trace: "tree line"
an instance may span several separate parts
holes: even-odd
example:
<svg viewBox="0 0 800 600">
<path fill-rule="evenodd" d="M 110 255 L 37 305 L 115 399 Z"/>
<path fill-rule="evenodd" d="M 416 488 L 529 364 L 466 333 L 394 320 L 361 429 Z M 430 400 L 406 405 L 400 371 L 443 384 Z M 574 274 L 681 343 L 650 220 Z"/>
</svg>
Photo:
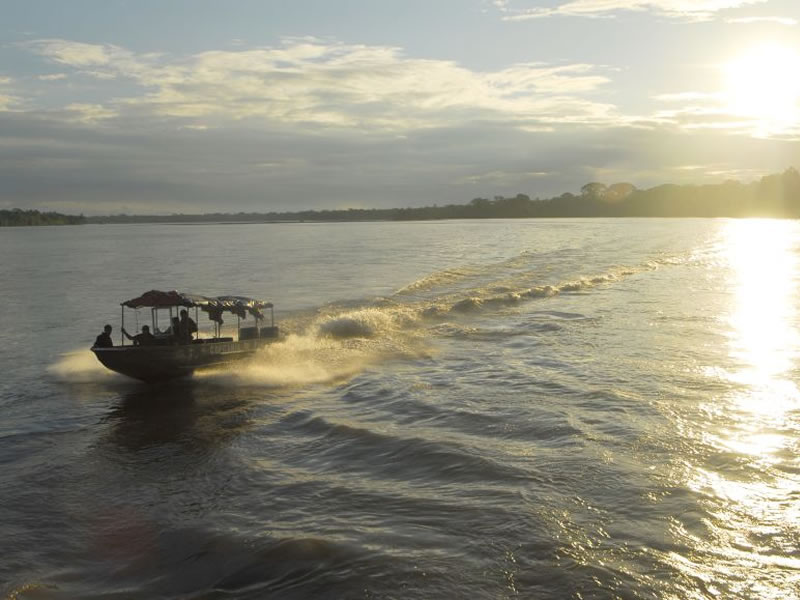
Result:
<svg viewBox="0 0 800 600">
<path fill-rule="evenodd" d="M 394 221 L 457 219 L 592 217 L 757 217 L 800 218 L 800 173 L 793 167 L 781 173 L 769 175 L 747 184 L 732 180 L 720 184 L 692 185 L 667 184 L 644 190 L 637 189 L 633 184 L 622 182 L 609 185 L 599 182 L 590 182 L 582 187 L 579 194 L 565 193 L 549 199 L 532 198 L 522 193 L 512 197 L 475 198 L 466 204 L 384 209 L 308 210 L 289 212 L 255 212 L 157 215 L 119 215 L 88 217 L 78 217 L 34 211 L 0 211 L 0 225 L 6 225 L 5 214 L 12 214 L 16 224 L 141 223 L 217 223 Z"/>
<path fill-rule="evenodd" d="M 86 223 L 87 219 L 82 215 L 76 216 L 63 214 L 56 212 L 42 212 L 35 210 L 24 210 L 17 208 L 9 210 L 0 210 L 0 226 L 29 226 L 52 225 L 73 225 Z"/>
</svg>

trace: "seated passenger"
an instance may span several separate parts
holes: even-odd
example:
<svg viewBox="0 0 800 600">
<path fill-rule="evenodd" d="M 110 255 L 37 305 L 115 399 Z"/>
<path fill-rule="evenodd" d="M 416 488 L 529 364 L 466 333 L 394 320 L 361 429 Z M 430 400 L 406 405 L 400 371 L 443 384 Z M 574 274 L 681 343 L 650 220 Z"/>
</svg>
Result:
<svg viewBox="0 0 800 600">
<path fill-rule="evenodd" d="M 108 348 L 113 347 L 113 342 L 111 338 L 112 327 L 108 324 L 106 324 L 102 333 L 97 336 L 92 348 Z"/>
<path fill-rule="evenodd" d="M 148 325 L 143 325 L 141 333 L 131 336 L 123 327 L 122 332 L 129 340 L 134 341 L 134 345 L 150 345 L 155 343 L 155 337 L 150 331 Z"/>
<path fill-rule="evenodd" d="M 180 321 L 178 317 L 173 317 L 171 321 L 171 325 L 167 332 L 171 335 L 173 339 L 173 343 L 180 343 Z"/>
<path fill-rule="evenodd" d="M 197 326 L 194 320 L 188 316 L 188 311 L 184 309 L 180 311 L 179 332 L 179 336 L 181 343 L 190 343 L 193 339 L 193 335 L 197 330 Z"/>
</svg>

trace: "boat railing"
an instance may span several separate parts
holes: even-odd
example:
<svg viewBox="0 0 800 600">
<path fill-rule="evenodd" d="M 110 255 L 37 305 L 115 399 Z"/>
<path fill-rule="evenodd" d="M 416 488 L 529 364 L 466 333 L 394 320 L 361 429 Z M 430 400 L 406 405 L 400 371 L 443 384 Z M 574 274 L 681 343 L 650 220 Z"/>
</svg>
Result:
<svg viewBox="0 0 800 600">
<path fill-rule="evenodd" d="M 213 326 L 213 333 L 207 330 L 203 332 L 200 327 L 202 312 L 197 305 L 176 304 L 176 305 L 150 306 L 150 319 L 152 326 L 152 332 L 155 338 L 151 345 L 172 345 L 177 342 L 172 328 L 173 320 L 179 317 L 181 311 L 194 309 L 194 322 L 197 327 L 196 336 L 190 343 L 227 342 L 237 340 L 241 341 L 262 338 L 273 338 L 278 337 L 278 329 L 275 324 L 274 308 L 270 303 L 263 307 L 263 311 L 269 310 L 269 316 L 263 315 L 258 319 L 254 313 L 243 315 L 236 313 L 236 337 L 223 335 L 223 328 L 229 331 L 229 327 L 223 323 L 219 312 L 214 313 L 219 319 L 212 318 L 210 313 L 206 314 L 208 320 Z M 135 332 L 140 333 L 140 307 L 129 306 L 129 310 L 134 310 L 136 326 Z M 121 328 L 125 329 L 126 303 L 122 303 L 121 310 Z M 125 346 L 125 335 L 121 332 L 121 346 Z M 210 332 L 212 337 L 207 337 Z"/>
</svg>

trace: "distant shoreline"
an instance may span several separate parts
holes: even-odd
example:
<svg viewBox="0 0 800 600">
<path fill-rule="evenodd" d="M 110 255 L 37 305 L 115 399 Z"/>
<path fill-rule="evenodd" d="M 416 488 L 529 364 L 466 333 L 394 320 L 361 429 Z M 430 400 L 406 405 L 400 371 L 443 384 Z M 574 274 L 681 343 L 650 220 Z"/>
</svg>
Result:
<svg viewBox="0 0 800 600">
<path fill-rule="evenodd" d="M 74 225 L 87 224 L 254 224 L 425 221 L 462 219 L 535 218 L 684 217 L 732 217 L 800 218 L 800 173 L 793 167 L 780 174 L 768 175 L 757 181 L 745 184 L 735 181 L 705 185 L 681 185 L 667 184 L 641 191 L 630 183 L 616 183 L 609 186 L 596 182 L 584 184 L 579 195 L 568 193 L 549 199 L 532 199 L 523 193 L 512 197 L 476 198 L 466 204 L 409 208 L 327 210 L 307 210 L 291 212 L 247 213 L 208 213 L 202 214 L 78 216 L 18 209 L 0 210 L 0 226 Z"/>
</svg>

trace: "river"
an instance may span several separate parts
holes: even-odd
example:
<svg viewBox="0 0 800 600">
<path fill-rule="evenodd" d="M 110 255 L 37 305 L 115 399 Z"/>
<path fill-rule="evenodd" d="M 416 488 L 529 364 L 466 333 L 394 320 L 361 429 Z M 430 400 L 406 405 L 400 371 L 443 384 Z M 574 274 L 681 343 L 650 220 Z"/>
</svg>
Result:
<svg viewBox="0 0 800 600">
<path fill-rule="evenodd" d="M 212 225 L 97 225 L 0 230 L 0 365 L 0 596 L 10 600 L 64 598 L 358 598 L 369 599 L 492 598 L 800 598 L 800 293 L 800 223 L 787 220 L 560 219 L 375 223 Z M 119 337 L 120 302 L 150 289 L 253 296 L 274 302 L 283 337 L 247 363 L 152 387 L 105 371 L 87 348 L 107 322 Z M 146 314 L 128 313 L 125 327 L 145 323 Z"/>
</svg>

